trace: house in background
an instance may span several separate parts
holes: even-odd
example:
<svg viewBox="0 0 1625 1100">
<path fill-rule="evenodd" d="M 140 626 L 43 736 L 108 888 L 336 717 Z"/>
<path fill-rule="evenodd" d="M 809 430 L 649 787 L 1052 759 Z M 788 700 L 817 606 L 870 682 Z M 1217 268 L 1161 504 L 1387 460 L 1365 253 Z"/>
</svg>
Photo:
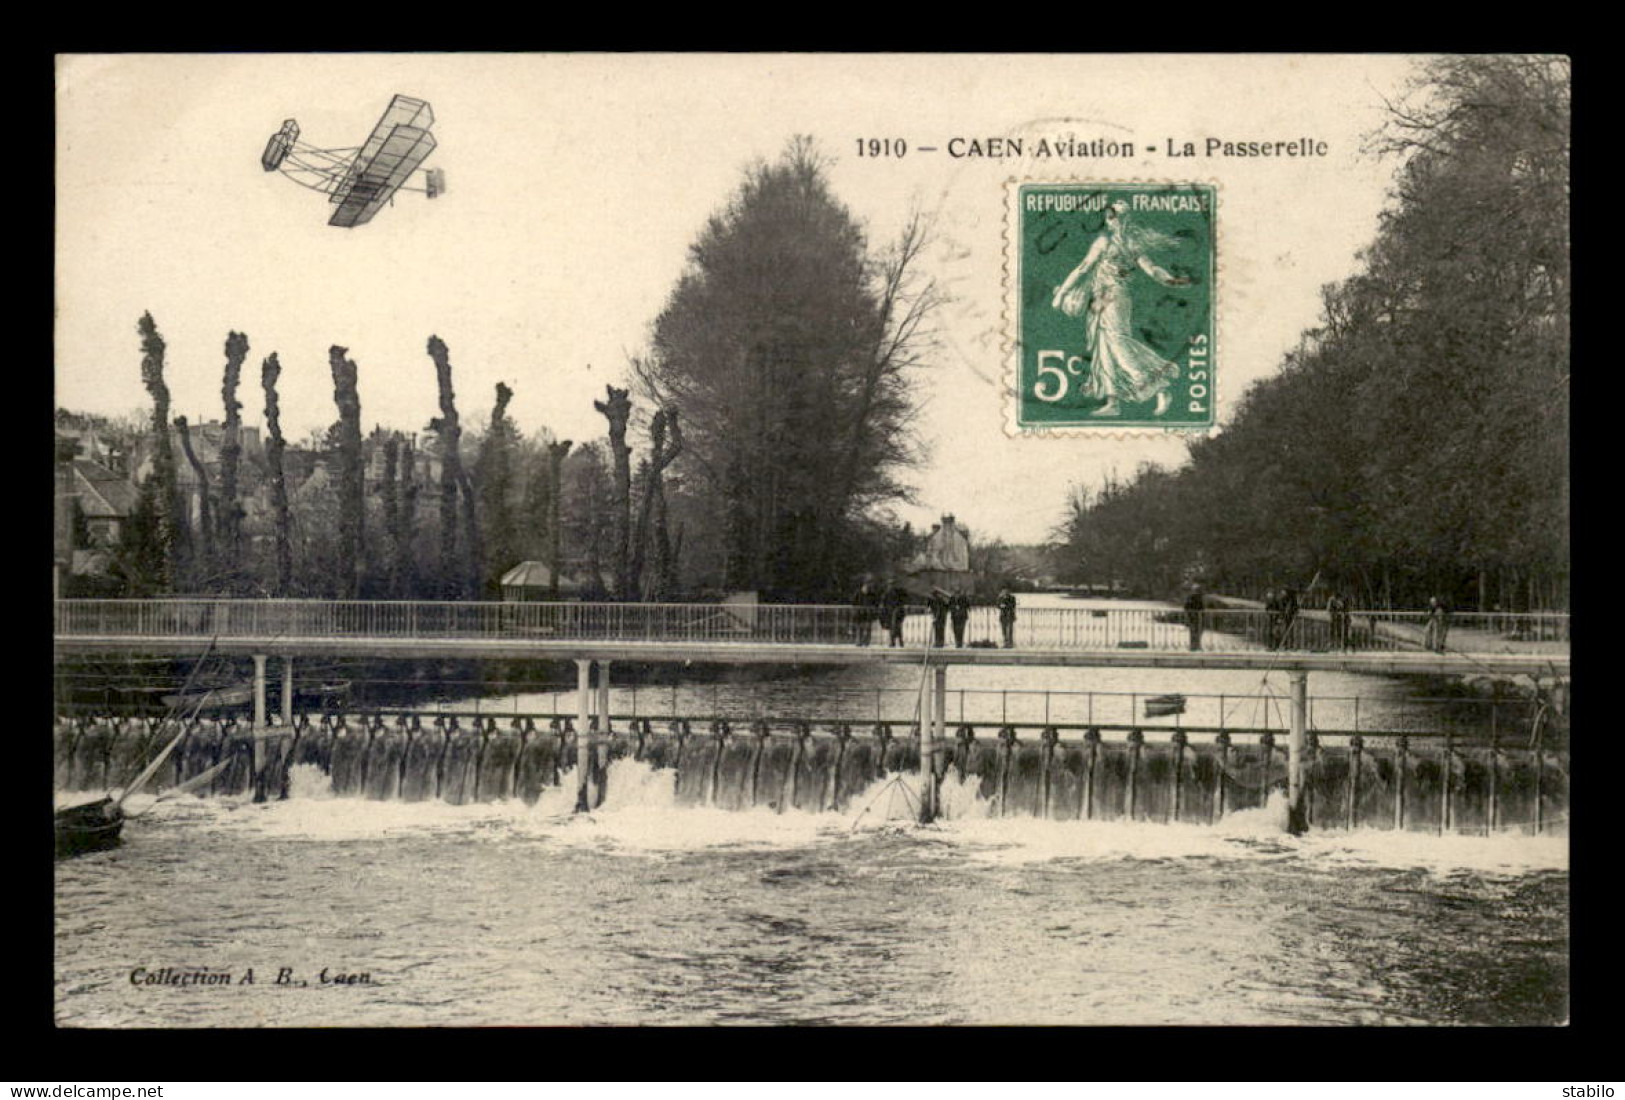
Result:
<svg viewBox="0 0 1625 1100">
<path fill-rule="evenodd" d="M 933 525 L 922 550 L 904 567 L 910 581 L 909 587 L 921 591 L 939 588 L 952 594 L 971 592 L 974 586 L 970 557 L 970 538 L 968 529 L 958 524 L 952 514 L 945 514 L 939 523 Z"/>
<path fill-rule="evenodd" d="M 500 582 L 504 600 L 510 602 L 522 602 L 545 601 L 551 599 L 552 572 L 544 562 L 531 560 L 520 563 L 503 575 Z M 561 573 L 559 580 L 559 596 L 563 599 L 575 600 L 581 597 L 585 587 L 579 580 Z"/>
<path fill-rule="evenodd" d="M 138 496 L 137 486 L 121 474 L 97 462 L 84 459 L 76 459 L 70 464 L 73 476 L 72 491 L 96 547 L 109 548 L 117 544 L 124 526 L 135 507 Z"/>
</svg>

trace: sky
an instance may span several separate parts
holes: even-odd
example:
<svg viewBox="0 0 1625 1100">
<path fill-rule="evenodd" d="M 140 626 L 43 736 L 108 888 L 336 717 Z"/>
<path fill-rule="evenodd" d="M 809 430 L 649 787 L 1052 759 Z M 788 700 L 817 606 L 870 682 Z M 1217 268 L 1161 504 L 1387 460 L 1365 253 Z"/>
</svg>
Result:
<svg viewBox="0 0 1625 1100">
<path fill-rule="evenodd" d="M 1320 287 L 1351 275 L 1375 233 L 1395 166 L 1361 150 L 1418 63 L 1404 56 L 811 55 L 63 55 L 57 63 L 55 403 L 107 416 L 148 411 L 135 321 L 150 310 L 168 346 L 166 375 L 175 415 L 218 420 L 225 335 L 235 329 L 251 340 L 241 391 L 245 424 L 263 424 L 259 361 L 278 352 L 283 430 L 294 441 L 336 420 L 327 349 L 340 344 L 358 364 L 363 425 L 421 430 L 438 410 L 429 334 L 448 343 L 464 427 L 484 427 L 497 380 L 515 389 L 509 412 L 527 435 L 542 427 L 579 442 L 603 438 L 606 424 L 591 403 L 627 377 L 706 220 L 724 206 L 753 162 L 775 159 L 795 134 L 811 135 L 830 160 L 830 186 L 879 247 L 894 238 L 914 208 L 931 218 L 936 238 L 923 267 L 951 297 L 938 319 L 939 347 L 915 382 L 925 460 L 909 477 L 917 499 L 897 512 L 920 528 L 951 512 L 979 538 L 1040 542 L 1063 520 L 1071 487 L 1129 475 L 1142 463 L 1178 464 L 1186 449 L 1180 436 L 1012 437 L 1006 433 L 1009 351 L 1005 282 L 1006 193 L 1012 181 L 1210 181 L 1219 187 L 1216 367 L 1219 425 L 1251 382 L 1271 375 L 1318 317 Z M 326 198 L 259 166 L 266 139 L 291 117 L 315 147 L 358 146 L 397 92 L 429 101 L 446 195 L 402 194 L 365 227 L 329 228 Z M 1135 158 L 949 157 L 951 140 L 1068 135 L 1135 143 Z M 1323 140 L 1324 158 L 1170 157 L 1166 145 L 1225 141 Z M 858 156 L 860 140 L 905 139 L 903 157 Z"/>
</svg>

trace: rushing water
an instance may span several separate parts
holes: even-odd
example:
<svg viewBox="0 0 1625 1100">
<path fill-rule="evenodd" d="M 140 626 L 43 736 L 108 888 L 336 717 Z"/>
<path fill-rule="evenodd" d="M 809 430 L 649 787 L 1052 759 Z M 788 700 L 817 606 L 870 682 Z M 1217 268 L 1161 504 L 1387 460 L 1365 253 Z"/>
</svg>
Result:
<svg viewBox="0 0 1625 1100">
<path fill-rule="evenodd" d="M 333 797 L 322 772 L 301 764 L 287 802 L 184 798 L 160 802 L 128 824 L 123 847 L 57 863 L 57 1020 L 67 1026 L 654 1024 L 1555 1024 L 1568 1017 L 1567 840 L 1550 837 L 1487 838 L 1330 831 L 1289 839 L 1270 810 L 1245 811 L 1211 827 L 989 818 L 972 793 L 948 786 L 948 820 L 927 828 L 911 825 L 910 780 L 883 780 L 841 814 L 733 812 L 674 806 L 670 774 L 625 759 L 613 763 L 607 804 L 587 817 L 568 816 L 565 792 L 550 790 L 538 805 L 371 802 Z M 165 971 L 229 973 L 232 985 L 147 983 Z M 321 970 L 368 979 L 322 984 Z"/>
</svg>

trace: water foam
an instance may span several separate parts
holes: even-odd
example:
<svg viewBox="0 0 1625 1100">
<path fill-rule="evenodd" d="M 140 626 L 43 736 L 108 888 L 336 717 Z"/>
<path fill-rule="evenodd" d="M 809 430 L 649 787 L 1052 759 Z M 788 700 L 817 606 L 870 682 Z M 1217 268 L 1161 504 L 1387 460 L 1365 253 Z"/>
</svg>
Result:
<svg viewBox="0 0 1625 1100">
<path fill-rule="evenodd" d="M 1265 807 L 1233 812 L 1214 825 L 1111 821 L 1062 821 L 990 816 L 994 806 L 979 796 L 979 781 L 946 777 L 940 785 L 942 814 L 932 826 L 918 826 L 918 776 L 905 773 L 874 781 L 839 813 L 765 807 L 736 811 L 678 804 L 672 772 L 623 758 L 608 767 L 605 804 L 586 814 L 573 814 L 576 794 L 568 772 L 562 786 L 545 788 L 535 805 L 515 799 L 457 805 L 439 801 L 376 801 L 334 795 L 328 776 L 313 765 L 298 765 L 290 772 L 289 799 L 255 804 L 246 797 L 166 800 L 153 807 L 155 819 L 186 819 L 186 825 L 281 839 L 354 840 L 436 835 L 540 841 L 616 854 L 665 853 L 713 848 L 793 848 L 886 832 L 930 838 L 962 857 L 994 864 L 1028 864 L 1056 861 L 1207 859 L 1309 862 L 1322 865 L 1419 869 L 1438 874 L 1466 871 L 1505 873 L 1568 869 L 1568 839 L 1561 836 L 1446 836 L 1382 830 L 1317 829 L 1299 838 L 1285 834 L 1285 795 L 1277 793 Z"/>
</svg>

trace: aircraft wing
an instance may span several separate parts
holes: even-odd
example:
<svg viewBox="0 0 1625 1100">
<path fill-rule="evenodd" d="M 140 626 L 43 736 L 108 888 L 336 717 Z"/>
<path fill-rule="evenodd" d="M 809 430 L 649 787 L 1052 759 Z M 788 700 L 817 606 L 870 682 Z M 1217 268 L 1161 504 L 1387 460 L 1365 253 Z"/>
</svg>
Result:
<svg viewBox="0 0 1625 1100">
<path fill-rule="evenodd" d="M 433 124 L 433 113 L 425 101 L 397 95 L 359 152 L 344 178 L 335 189 L 330 200 L 338 206 L 327 224 L 342 227 L 353 227 L 367 223 L 437 146 L 428 128 Z"/>
</svg>

